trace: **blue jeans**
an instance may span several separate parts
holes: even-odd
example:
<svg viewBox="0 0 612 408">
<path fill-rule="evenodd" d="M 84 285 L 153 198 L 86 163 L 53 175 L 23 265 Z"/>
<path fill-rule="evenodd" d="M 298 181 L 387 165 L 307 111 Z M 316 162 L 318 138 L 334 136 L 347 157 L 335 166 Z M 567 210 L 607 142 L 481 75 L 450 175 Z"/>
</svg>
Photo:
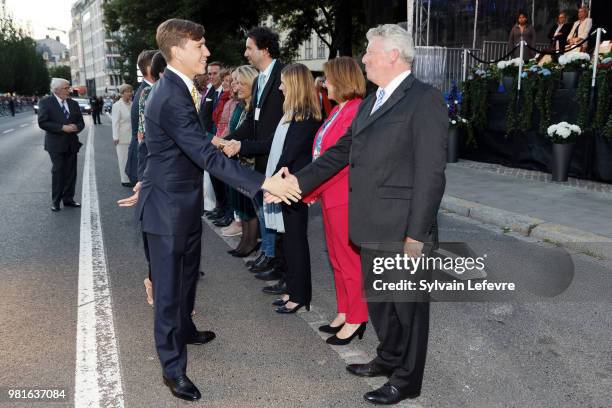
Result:
<svg viewBox="0 0 612 408">
<path fill-rule="evenodd" d="M 263 210 L 263 193 L 260 191 L 253 199 L 253 203 L 255 211 L 257 215 L 259 222 L 260 233 L 262 242 L 261 248 L 263 253 L 268 257 L 275 258 L 275 249 L 276 231 L 271 229 L 266 228 Z"/>
</svg>

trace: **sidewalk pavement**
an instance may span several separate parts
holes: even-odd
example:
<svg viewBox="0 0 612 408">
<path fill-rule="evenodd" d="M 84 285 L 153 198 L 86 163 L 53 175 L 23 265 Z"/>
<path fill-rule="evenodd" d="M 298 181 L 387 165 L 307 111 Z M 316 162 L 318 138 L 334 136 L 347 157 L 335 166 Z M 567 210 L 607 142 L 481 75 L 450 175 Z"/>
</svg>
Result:
<svg viewBox="0 0 612 408">
<path fill-rule="evenodd" d="M 536 239 L 553 243 L 600 258 L 612 260 L 612 185 L 583 180 L 571 179 L 564 183 L 552 182 L 548 174 L 535 171 L 510 168 L 499 165 L 467 161 L 447 165 L 446 176 L 447 181 L 445 195 L 441 205 L 442 209 L 483 222 L 499 226 L 504 231 L 511 230 Z"/>
</svg>

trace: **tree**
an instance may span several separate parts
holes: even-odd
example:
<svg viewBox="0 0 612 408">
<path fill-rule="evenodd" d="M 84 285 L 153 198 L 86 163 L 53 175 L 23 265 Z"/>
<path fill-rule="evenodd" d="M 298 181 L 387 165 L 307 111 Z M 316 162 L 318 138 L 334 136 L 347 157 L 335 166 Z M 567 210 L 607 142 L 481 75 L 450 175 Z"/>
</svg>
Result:
<svg viewBox="0 0 612 408">
<path fill-rule="evenodd" d="M 16 25 L 11 15 L 0 9 L 0 62 L 0 92 L 9 92 L 24 95 L 43 94 L 49 92 L 49 77 L 47 69 L 41 56 L 37 54 L 34 40 L 28 36 L 23 30 Z"/>
<path fill-rule="evenodd" d="M 127 83 L 136 84 L 136 63 L 139 52 L 146 49 L 156 49 L 155 34 L 158 25 L 169 18 L 183 18 L 195 21 L 203 25 L 206 31 L 205 38 L 212 55 L 210 60 L 219 60 L 229 65 L 241 65 L 246 62 L 243 56 L 246 31 L 260 22 L 261 11 L 259 1 L 245 0 L 180 0 L 176 1 L 160 0 L 145 0 L 141 1 L 125 0 L 108 0 L 104 5 L 104 11 L 106 30 L 111 32 L 118 45 L 120 54 L 124 57 L 124 61 L 119 61 L 120 71 Z"/>
<path fill-rule="evenodd" d="M 69 81 L 71 81 L 71 71 L 69 66 L 61 65 L 59 66 L 51 67 L 49 70 L 49 76 L 53 78 L 63 78 Z"/>
</svg>

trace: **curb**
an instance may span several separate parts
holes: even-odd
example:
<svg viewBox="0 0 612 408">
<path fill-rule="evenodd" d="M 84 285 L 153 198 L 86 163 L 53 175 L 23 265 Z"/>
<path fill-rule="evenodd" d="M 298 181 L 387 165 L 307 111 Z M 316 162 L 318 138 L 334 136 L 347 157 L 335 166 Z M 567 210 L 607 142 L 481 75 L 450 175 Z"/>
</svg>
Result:
<svg viewBox="0 0 612 408">
<path fill-rule="evenodd" d="M 558 224 L 550 223 L 540 219 L 484 205 L 445 194 L 441 203 L 441 208 L 450 212 L 485 223 L 496 225 L 502 228 L 514 231 L 526 236 L 548 242 L 601 259 L 612 260 L 612 238 L 607 237 L 573 228 Z"/>
</svg>

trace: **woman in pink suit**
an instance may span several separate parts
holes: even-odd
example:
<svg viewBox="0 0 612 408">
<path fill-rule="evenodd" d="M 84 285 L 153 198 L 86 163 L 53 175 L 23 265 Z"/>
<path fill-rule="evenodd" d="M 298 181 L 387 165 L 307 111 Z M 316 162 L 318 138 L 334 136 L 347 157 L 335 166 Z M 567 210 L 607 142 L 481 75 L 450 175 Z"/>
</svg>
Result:
<svg viewBox="0 0 612 408">
<path fill-rule="evenodd" d="M 334 273 L 337 301 L 337 315 L 331 323 L 320 327 L 318 330 L 335 335 L 327 339 L 327 343 L 337 345 L 349 344 L 355 336 L 363 337 L 368 319 L 367 304 L 364 299 L 360 256 L 357 248 L 349 241 L 348 220 L 348 168 L 345 168 L 304 198 L 304 202 L 311 203 L 321 198 L 327 248 Z M 327 149 L 335 144 L 339 138 L 343 136 L 357 113 L 361 101 L 365 93 L 365 80 L 359 65 L 352 57 L 339 57 L 326 62 L 323 67 L 326 78 L 328 97 L 338 103 L 333 109 L 315 136 L 313 148 L 313 160 L 317 159 Z"/>
</svg>

